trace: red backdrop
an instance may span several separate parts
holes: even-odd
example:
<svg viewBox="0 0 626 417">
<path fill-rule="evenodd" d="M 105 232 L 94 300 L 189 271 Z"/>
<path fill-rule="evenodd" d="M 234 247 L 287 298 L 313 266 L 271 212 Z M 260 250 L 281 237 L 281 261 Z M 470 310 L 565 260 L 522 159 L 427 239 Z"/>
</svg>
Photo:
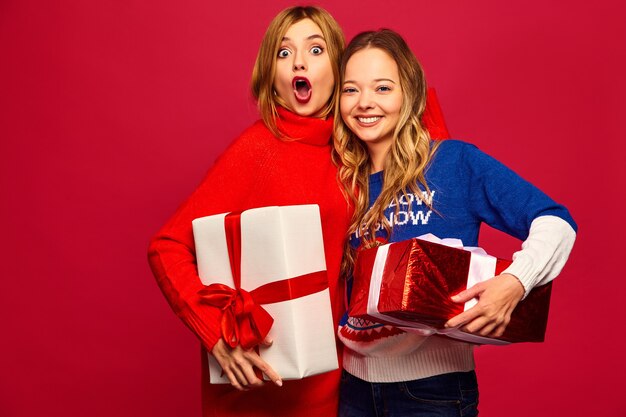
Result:
<svg viewBox="0 0 626 417">
<path fill-rule="evenodd" d="M 0 416 L 199 416 L 199 343 L 170 310 L 152 278 L 146 260 L 147 241 L 191 191 L 228 143 L 258 116 L 248 93 L 248 82 L 258 45 L 270 18 L 292 2 L 225 2 L 217 7 L 206 1 L 74 1 L 3 0 L 0 4 L 0 131 L 3 288 L 0 292 L 1 335 L 0 352 Z M 452 136 L 475 143 L 569 207 L 580 226 L 577 244 L 567 267 L 555 285 L 546 343 L 477 349 L 483 416 L 623 415 L 621 376 L 626 372 L 623 295 L 625 289 L 618 237 L 625 233 L 619 214 L 624 208 L 624 99 L 626 95 L 625 8 L 622 1 L 499 2 L 495 1 L 385 2 L 351 0 L 343 2 L 320 1 L 341 23 L 348 39 L 362 30 L 389 26 L 404 35 L 425 67 L 430 84 L 436 87 Z M 487 230 L 481 244 L 496 255 L 510 256 L 520 243 Z"/>
</svg>

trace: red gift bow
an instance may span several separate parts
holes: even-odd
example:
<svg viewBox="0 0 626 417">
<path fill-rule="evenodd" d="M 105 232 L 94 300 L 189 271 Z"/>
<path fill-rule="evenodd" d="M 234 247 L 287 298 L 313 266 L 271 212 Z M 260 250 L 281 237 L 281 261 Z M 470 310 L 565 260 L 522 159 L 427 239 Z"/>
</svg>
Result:
<svg viewBox="0 0 626 417">
<path fill-rule="evenodd" d="M 261 286 L 249 292 L 241 288 L 241 276 L 240 272 L 241 258 L 241 212 L 233 212 L 225 216 L 225 227 L 228 252 L 235 289 L 223 284 L 215 283 L 207 286 L 198 292 L 203 302 L 221 309 L 223 312 L 221 320 L 221 335 L 229 346 L 234 347 L 239 343 L 245 349 L 249 349 L 258 345 L 265 339 L 273 323 L 273 317 L 259 304 L 267 304 L 290 300 L 321 291 L 328 287 L 326 271 L 319 271 L 284 280 L 272 282 Z"/>
</svg>

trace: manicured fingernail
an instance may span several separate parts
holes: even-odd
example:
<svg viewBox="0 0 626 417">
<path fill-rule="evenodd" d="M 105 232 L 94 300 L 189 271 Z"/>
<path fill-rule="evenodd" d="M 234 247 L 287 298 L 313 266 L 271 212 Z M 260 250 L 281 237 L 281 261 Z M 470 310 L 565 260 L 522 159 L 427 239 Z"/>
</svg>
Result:
<svg viewBox="0 0 626 417">
<path fill-rule="evenodd" d="M 276 383 L 275 384 L 280 387 L 284 386 L 283 385 L 283 384 L 282 380 L 278 380 L 274 382 Z"/>
</svg>

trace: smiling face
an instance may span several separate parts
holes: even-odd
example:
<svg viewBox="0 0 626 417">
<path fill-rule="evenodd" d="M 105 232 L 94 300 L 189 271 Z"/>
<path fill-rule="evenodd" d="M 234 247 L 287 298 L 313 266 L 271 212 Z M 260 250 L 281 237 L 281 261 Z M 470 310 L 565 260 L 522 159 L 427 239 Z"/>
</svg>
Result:
<svg viewBox="0 0 626 417">
<path fill-rule="evenodd" d="M 322 113 L 332 94 L 335 81 L 325 39 L 319 26 L 309 19 L 303 19 L 289 27 L 282 40 L 276 59 L 276 69 L 273 86 L 283 105 L 295 113 L 302 116 L 318 116 Z"/>
<path fill-rule="evenodd" d="M 343 121 L 354 134 L 366 144 L 373 162 L 379 161 L 384 158 L 392 143 L 394 130 L 399 122 L 403 100 L 397 63 L 391 56 L 381 49 L 369 47 L 353 54 L 347 62 L 340 101 L 340 111 Z"/>
</svg>

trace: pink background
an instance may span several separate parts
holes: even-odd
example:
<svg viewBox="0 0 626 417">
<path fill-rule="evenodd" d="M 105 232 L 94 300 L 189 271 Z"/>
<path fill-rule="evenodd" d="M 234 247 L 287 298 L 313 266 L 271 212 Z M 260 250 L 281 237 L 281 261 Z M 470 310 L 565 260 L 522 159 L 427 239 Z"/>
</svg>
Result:
<svg viewBox="0 0 626 417">
<path fill-rule="evenodd" d="M 0 416 L 199 416 L 199 343 L 170 310 L 151 276 L 145 257 L 148 240 L 194 188 L 225 146 L 258 116 L 247 87 L 258 44 L 270 19 L 291 1 L 259 2 L 229 1 L 215 7 L 207 1 L 65 1 L 3 0 L 0 4 L 0 152 L 3 274 L 0 295 Z M 339 2 L 320 1 L 339 21 L 349 39 L 361 30 L 390 26 L 405 36 L 425 67 L 430 84 L 436 88 L 452 135 L 478 145 L 569 207 L 581 229 L 571 260 L 555 284 L 546 343 L 477 350 L 482 416 L 622 415 L 625 336 L 623 250 L 617 239 L 623 234 L 625 130 L 626 15 L 622 1 L 479 1 L 411 2 L 351 0 Z M 490 231 L 483 236 L 482 245 L 495 254 L 509 257 L 519 243 Z"/>
</svg>

